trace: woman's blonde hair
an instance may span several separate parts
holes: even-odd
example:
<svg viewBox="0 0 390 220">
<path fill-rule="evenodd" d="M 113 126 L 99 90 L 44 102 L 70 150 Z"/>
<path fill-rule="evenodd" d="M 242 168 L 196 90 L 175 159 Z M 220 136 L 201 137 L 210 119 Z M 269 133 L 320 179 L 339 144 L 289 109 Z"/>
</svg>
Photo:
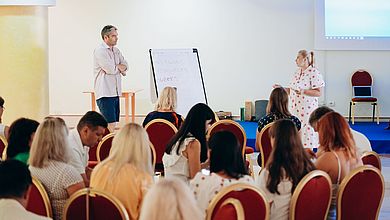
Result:
<svg viewBox="0 0 390 220">
<path fill-rule="evenodd" d="M 139 220 L 157 220 L 161 219 L 178 220 L 198 220 L 202 219 L 202 214 L 198 207 L 196 203 L 195 198 L 187 185 L 182 181 L 178 179 L 172 178 L 167 178 L 161 180 L 150 189 L 147 193 L 143 201 Z"/>
<path fill-rule="evenodd" d="M 117 134 L 113 138 L 111 151 L 109 156 L 100 164 L 94 169 L 98 170 L 103 165 L 111 161 L 114 165 L 111 174 L 111 179 L 117 175 L 122 167 L 126 164 L 132 164 L 138 169 L 147 173 L 153 175 L 152 161 L 151 154 L 150 144 L 148 136 L 144 128 L 139 125 L 134 123 L 130 123 L 121 128 Z"/>
<path fill-rule="evenodd" d="M 156 111 L 161 110 L 165 110 L 176 111 L 177 103 L 177 93 L 175 88 L 171 87 L 165 87 L 162 91 L 159 97 L 156 105 L 155 108 Z"/>
<path fill-rule="evenodd" d="M 297 52 L 299 53 L 298 54 L 302 56 L 302 57 L 307 59 L 308 65 L 312 67 L 314 66 L 314 52 L 311 51 L 309 54 L 306 50 L 301 50 Z M 310 54 L 310 58 L 309 56 Z"/>
<path fill-rule="evenodd" d="M 42 123 L 38 127 L 33 140 L 30 151 L 29 163 L 31 166 L 40 168 L 45 167 L 50 160 L 58 161 L 67 163 L 69 158 L 68 145 L 68 130 L 66 125 L 63 119 L 55 117 L 46 117 Z"/>
</svg>

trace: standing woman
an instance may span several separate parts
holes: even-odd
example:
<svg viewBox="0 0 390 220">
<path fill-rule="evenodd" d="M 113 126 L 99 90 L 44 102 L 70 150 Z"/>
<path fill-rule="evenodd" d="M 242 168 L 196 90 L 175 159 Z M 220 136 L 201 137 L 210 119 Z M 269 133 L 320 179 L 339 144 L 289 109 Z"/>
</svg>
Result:
<svg viewBox="0 0 390 220">
<path fill-rule="evenodd" d="M 316 148 L 318 145 L 318 137 L 314 130 L 309 123 L 309 119 L 311 112 L 315 110 L 318 106 L 318 97 L 320 97 L 322 93 L 322 89 L 325 85 L 323 78 L 319 71 L 314 65 L 314 53 L 310 51 L 310 55 L 306 50 L 300 50 L 295 61 L 298 67 L 291 82 L 290 83 L 289 88 L 286 89 L 289 94 L 290 98 L 290 104 L 291 114 L 297 116 L 300 120 L 302 124 L 301 134 L 304 148 Z"/>
<path fill-rule="evenodd" d="M 165 177 L 174 176 L 188 183 L 201 169 L 208 166 L 207 160 L 208 156 L 207 157 L 208 150 L 206 140 L 206 132 L 208 128 L 215 120 L 214 113 L 207 104 L 199 103 L 192 107 L 187 116 L 186 119 L 176 134 L 175 134 L 167 145 L 163 158 Z"/>
</svg>

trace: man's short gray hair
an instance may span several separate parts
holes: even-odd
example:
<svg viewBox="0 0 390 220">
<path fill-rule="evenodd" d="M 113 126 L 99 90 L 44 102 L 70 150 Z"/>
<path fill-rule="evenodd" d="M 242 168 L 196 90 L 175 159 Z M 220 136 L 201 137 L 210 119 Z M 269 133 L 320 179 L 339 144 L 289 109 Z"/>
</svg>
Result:
<svg viewBox="0 0 390 220">
<path fill-rule="evenodd" d="M 107 25 L 105 26 L 104 26 L 101 32 L 102 39 L 104 40 L 104 36 L 109 35 L 110 32 L 115 30 L 116 32 L 117 28 L 115 26 L 111 25 Z"/>
</svg>

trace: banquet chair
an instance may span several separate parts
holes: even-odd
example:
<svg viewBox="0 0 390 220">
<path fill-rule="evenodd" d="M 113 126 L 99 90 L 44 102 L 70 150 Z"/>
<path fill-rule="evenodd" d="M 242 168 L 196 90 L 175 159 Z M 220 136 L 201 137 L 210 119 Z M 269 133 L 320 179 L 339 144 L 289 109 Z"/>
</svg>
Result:
<svg viewBox="0 0 390 220">
<path fill-rule="evenodd" d="M 32 182 L 31 189 L 28 196 L 27 206 L 26 209 L 31 212 L 35 213 L 35 214 L 47 217 L 52 218 L 52 209 L 50 200 L 46 191 L 44 187 L 40 181 L 36 178 L 32 176 Z"/>
<path fill-rule="evenodd" d="M 104 137 L 103 138 L 99 143 L 96 150 L 96 156 L 98 163 L 107 158 L 110 152 L 112 145 L 112 141 L 114 137 L 115 134 L 114 133 L 110 133 Z"/>
<path fill-rule="evenodd" d="M 263 169 L 267 163 L 267 162 L 272 151 L 272 147 L 271 142 L 269 135 L 269 130 L 272 126 L 274 124 L 273 122 L 268 124 L 260 131 L 257 145 L 259 148 L 260 153 L 258 157 L 258 162 L 259 166 Z"/>
<path fill-rule="evenodd" d="M 371 220 L 378 219 L 378 217 L 384 195 L 384 179 L 380 171 L 374 167 L 365 165 L 355 169 L 346 176 L 340 184 L 337 196 L 337 220 L 353 220 L 360 219 Z"/>
<path fill-rule="evenodd" d="M 67 201 L 64 208 L 63 219 L 66 220 L 104 220 L 108 219 L 113 220 L 130 220 L 129 216 L 124 206 L 117 198 L 110 194 L 105 192 L 90 188 L 84 188 L 74 193 Z"/>
<path fill-rule="evenodd" d="M 228 198 L 230 199 L 226 199 L 216 212 L 214 218 L 211 220 L 245 220 L 245 217 L 243 208 L 241 203 L 239 200 L 232 198 Z"/>
<path fill-rule="evenodd" d="M 155 151 L 156 155 L 155 158 L 156 162 L 154 168 L 156 172 L 163 172 L 164 168 L 162 160 L 166 147 L 166 146 L 172 137 L 176 134 L 177 130 L 177 128 L 170 122 L 164 119 L 155 119 L 151 121 L 145 126 L 145 129 L 148 134 L 150 142 L 153 144 Z"/>
<path fill-rule="evenodd" d="M 246 134 L 244 130 L 240 124 L 232 120 L 224 119 L 225 120 L 221 120 L 217 121 L 211 125 L 207 132 L 207 139 L 209 139 L 212 135 L 213 134 L 219 131 L 229 131 L 233 133 L 236 137 L 239 143 L 242 150 L 242 154 L 244 159 L 246 159 L 246 163 L 247 167 L 249 166 L 250 171 L 253 177 L 253 165 L 250 158 L 249 154 L 255 153 L 254 152 L 253 148 L 249 147 L 246 146 L 247 139 Z M 249 156 L 247 157 L 249 158 L 245 158 L 245 155 Z"/>
<path fill-rule="evenodd" d="M 98 163 L 96 151 L 97 151 L 97 146 L 98 148 L 99 143 L 96 143 L 94 146 L 90 147 L 88 152 L 89 156 L 88 165 L 89 168 L 94 168 L 97 164 Z M 104 137 L 109 134 L 110 134 L 110 132 L 108 128 L 105 128 L 105 130 L 103 136 Z"/>
<path fill-rule="evenodd" d="M 215 216 L 217 212 L 220 208 L 224 202 L 231 198 L 238 200 L 241 204 L 243 208 L 244 212 L 245 220 L 262 220 L 269 219 L 270 209 L 270 202 L 266 199 L 265 194 L 256 187 L 252 185 L 244 183 L 236 183 L 229 186 L 225 187 L 218 193 L 215 196 L 211 201 L 206 211 L 206 220 L 216 219 Z"/>
<path fill-rule="evenodd" d="M 7 156 L 6 152 L 7 150 L 7 140 L 1 136 L 0 137 L 0 156 L 2 160 L 6 160 Z"/>
<path fill-rule="evenodd" d="M 366 153 L 365 151 L 361 157 L 362 160 L 364 165 L 371 165 L 375 167 L 380 170 L 381 170 L 381 162 L 379 156 L 376 152 L 372 151 L 367 151 Z"/>
<path fill-rule="evenodd" d="M 290 203 L 289 220 L 299 220 L 326 219 L 331 202 L 332 196 L 332 183 L 330 178 L 328 174 L 323 171 L 318 170 L 314 170 L 309 173 L 302 178 L 295 189 L 292 195 Z"/>
<path fill-rule="evenodd" d="M 358 103 L 370 103 L 373 107 L 373 113 L 372 120 L 374 123 L 375 114 L 376 112 L 377 120 L 377 124 L 379 124 L 379 106 L 377 102 L 377 98 L 373 97 L 371 93 L 370 95 L 372 96 L 366 97 L 355 97 L 354 93 L 354 97 L 351 98 L 349 106 L 349 122 L 351 122 L 351 116 L 352 118 L 352 124 L 356 123 L 355 122 L 355 105 Z M 373 84 L 373 80 L 371 74 L 364 70 L 359 70 L 355 72 L 354 72 L 351 78 L 352 89 L 355 86 L 372 86 Z"/>
</svg>

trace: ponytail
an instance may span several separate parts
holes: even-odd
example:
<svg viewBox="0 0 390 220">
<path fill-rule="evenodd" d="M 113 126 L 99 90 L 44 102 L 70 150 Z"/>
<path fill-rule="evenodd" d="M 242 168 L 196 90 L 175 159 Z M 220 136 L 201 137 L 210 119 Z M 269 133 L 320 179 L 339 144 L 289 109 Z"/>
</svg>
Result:
<svg viewBox="0 0 390 220">
<path fill-rule="evenodd" d="M 312 50 L 310 53 L 309 66 L 313 67 L 314 63 L 314 53 Z"/>
</svg>

